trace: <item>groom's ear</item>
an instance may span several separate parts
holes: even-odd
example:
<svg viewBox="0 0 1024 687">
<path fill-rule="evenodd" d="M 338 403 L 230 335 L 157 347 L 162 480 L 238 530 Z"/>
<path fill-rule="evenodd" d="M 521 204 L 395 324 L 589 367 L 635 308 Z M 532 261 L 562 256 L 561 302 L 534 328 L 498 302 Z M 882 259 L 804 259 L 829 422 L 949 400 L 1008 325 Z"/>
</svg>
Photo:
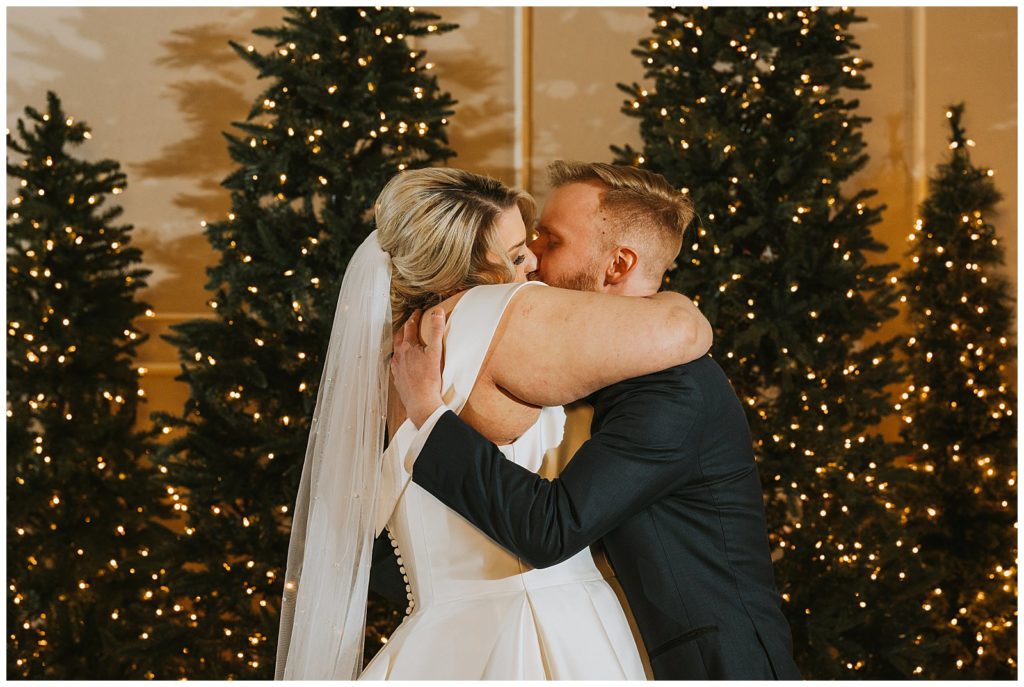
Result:
<svg viewBox="0 0 1024 687">
<path fill-rule="evenodd" d="M 638 254 L 631 248 L 624 246 L 620 246 L 615 249 L 612 255 L 605 274 L 605 283 L 611 285 L 620 284 L 626 280 L 629 276 L 635 270 L 638 263 Z"/>
</svg>

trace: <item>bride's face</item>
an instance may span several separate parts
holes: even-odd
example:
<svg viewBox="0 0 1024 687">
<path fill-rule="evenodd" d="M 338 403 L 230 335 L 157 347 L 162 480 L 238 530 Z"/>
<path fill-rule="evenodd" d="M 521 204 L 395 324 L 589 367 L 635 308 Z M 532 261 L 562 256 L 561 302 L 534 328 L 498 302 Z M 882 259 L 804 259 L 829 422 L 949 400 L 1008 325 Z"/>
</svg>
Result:
<svg viewBox="0 0 1024 687">
<path fill-rule="evenodd" d="M 526 246 L 527 236 L 527 231 L 518 207 L 512 207 L 501 214 L 496 223 L 496 229 L 500 238 L 500 243 L 507 248 L 507 255 L 516 269 L 514 282 L 527 282 L 527 275 L 537 269 L 537 260 L 535 254 Z M 490 259 L 494 260 L 498 257 L 491 255 Z"/>
</svg>

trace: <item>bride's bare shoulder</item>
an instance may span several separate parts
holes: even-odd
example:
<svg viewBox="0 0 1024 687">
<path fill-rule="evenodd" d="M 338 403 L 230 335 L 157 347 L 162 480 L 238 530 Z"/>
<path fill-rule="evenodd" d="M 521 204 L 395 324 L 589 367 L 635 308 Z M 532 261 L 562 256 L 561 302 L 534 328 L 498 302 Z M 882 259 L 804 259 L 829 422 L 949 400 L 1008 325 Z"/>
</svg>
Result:
<svg viewBox="0 0 1024 687">
<path fill-rule="evenodd" d="M 463 296 L 472 289 L 466 289 L 451 296 L 439 304 L 431 307 L 424 312 L 424 315 L 428 315 L 438 308 L 444 309 L 446 317 L 450 316 L 456 305 Z M 534 292 L 538 293 L 551 291 L 564 292 L 575 294 L 575 292 L 550 287 L 545 289 L 518 289 L 511 302 L 517 304 L 524 300 L 523 294 L 531 294 L 524 299 L 528 302 L 532 303 L 535 299 Z M 533 282 L 536 284 L 548 286 L 542 282 Z"/>
<path fill-rule="evenodd" d="M 468 291 L 468 289 L 451 296 L 437 305 L 431 307 L 424 312 L 424 316 L 428 315 L 439 308 L 444 310 L 446 319 L 450 315 L 458 302 Z"/>
</svg>

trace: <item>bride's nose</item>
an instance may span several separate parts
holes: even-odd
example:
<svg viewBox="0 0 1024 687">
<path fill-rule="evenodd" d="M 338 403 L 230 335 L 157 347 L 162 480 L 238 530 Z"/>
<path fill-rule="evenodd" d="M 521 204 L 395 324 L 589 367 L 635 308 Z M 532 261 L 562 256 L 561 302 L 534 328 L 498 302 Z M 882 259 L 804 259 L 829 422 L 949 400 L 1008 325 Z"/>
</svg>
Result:
<svg viewBox="0 0 1024 687">
<path fill-rule="evenodd" d="M 528 274 L 537 270 L 538 264 L 538 260 L 536 255 L 528 246 L 526 249 L 525 272 Z"/>
</svg>

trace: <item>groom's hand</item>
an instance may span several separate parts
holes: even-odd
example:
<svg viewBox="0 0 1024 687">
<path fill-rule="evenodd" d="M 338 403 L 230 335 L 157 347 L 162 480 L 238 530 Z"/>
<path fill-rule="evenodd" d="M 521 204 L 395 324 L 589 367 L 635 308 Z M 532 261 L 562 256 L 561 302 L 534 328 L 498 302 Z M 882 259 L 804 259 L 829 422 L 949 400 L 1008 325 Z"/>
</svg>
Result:
<svg viewBox="0 0 1024 687">
<path fill-rule="evenodd" d="M 434 309 L 421 324 L 422 311 L 416 310 L 394 336 L 394 350 L 391 367 L 395 385 L 409 418 L 419 428 L 443 402 L 441 394 L 442 380 L 441 374 L 445 312 L 439 307 Z M 421 345 L 421 334 L 425 344 Z"/>
</svg>

